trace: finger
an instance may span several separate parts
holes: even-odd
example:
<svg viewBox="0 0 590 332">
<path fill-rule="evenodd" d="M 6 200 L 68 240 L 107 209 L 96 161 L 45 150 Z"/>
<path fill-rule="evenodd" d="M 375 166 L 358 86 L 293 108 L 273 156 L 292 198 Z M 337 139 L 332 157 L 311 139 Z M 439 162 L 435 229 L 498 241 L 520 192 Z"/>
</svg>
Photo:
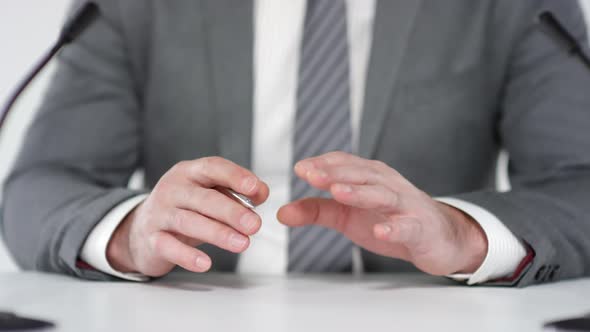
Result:
<svg viewBox="0 0 590 332">
<path fill-rule="evenodd" d="M 217 186 L 222 186 L 230 188 L 239 193 L 247 196 L 253 200 L 256 204 L 260 204 L 266 200 L 268 196 L 269 190 L 266 184 L 250 171 L 226 159 L 218 157 L 208 157 L 190 161 L 179 162 L 175 167 L 180 173 L 185 175 L 189 179 L 205 187 L 211 188 Z"/>
<path fill-rule="evenodd" d="M 327 181 L 337 182 L 337 178 L 342 178 L 342 182 L 350 182 L 356 184 L 379 183 L 385 184 L 391 186 L 407 185 L 407 180 L 397 171 L 381 161 L 364 159 L 357 156 L 341 152 L 333 152 L 324 155 L 307 159 L 300 162 L 295 165 L 295 172 L 298 176 L 307 181 L 314 186 L 318 187 L 325 186 Z"/>
<path fill-rule="evenodd" d="M 296 201 L 281 207 L 277 213 L 277 219 L 282 223 L 288 226 L 295 227 L 315 224 L 334 229 L 341 232 L 344 232 L 350 208 L 331 199 L 317 198 L 308 198 L 302 200 Z"/>
<path fill-rule="evenodd" d="M 330 186 L 335 183 L 352 184 L 356 185 L 377 184 L 389 184 L 389 182 L 394 182 L 384 174 L 371 167 L 352 165 L 339 165 L 335 166 L 330 166 L 319 168 L 315 168 L 307 172 L 304 179 L 312 186 L 321 190 L 329 190 Z"/>
<path fill-rule="evenodd" d="M 197 213 L 181 209 L 175 209 L 171 216 L 162 228 L 167 231 L 173 232 L 179 234 L 208 243 L 223 249 L 236 253 L 240 253 L 247 249 L 250 243 L 249 238 L 232 228 L 224 224 Z"/>
<path fill-rule="evenodd" d="M 372 209 L 384 213 L 402 212 L 402 202 L 400 194 L 384 186 L 378 184 L 374 185 L 354 185 L 337 183 L 332 185 L 330 188 L 330 192 L 335 200 L 343 204 L 363 209 Z"/>
<path fill-rule="evenodd" d="M 268 185 L 264 182 L 260 180 L 259 185 L 259 186 L 257 190 L 254 194 L 250 195 L 243 194 L 249 197 L 251 199 L 255 206 L 261 205 L 263 203 L 268 199 L 270 192 Z"/>
<path fill-rule="evenodd" d="M 261 228 L 261 219 L 255 212 L 214 189 L 209 189 L 188 185 L 178 186 L 172 195 L 175 201 L 171 203 L 177 208 L 189 210 L 199 213 L 228 225 L 246 235 L 253 235 Z"/>
<path fill-rule="evenodd" d="M 172 235 L 165 232 L 157 232 L 152 235 L 150 239 L 152 247 L 155 253 L 164 259 L 172 263 L 180 266 L 187 270 L 194 272 L 205 272 L 210 269 L 212 262 L 208 255 L 200 250 L 191 247 L 181 242 Z"/>
<path fill-rule="evenodd" d="M 295 165 L 294 169 L 296 174 L 304 179 L 308 171 L 329 166 L 342 165 L 355 165 L 360 166 L 368 160 L 362 158 L 345 152 L 336 151 L 298 161 Z"/>
<path fill-rule="evenodd" d="M 417 219 L 406 217 L 400 217 L 388 222 L 375 225 L 373 229 L 374 236 L 378 239 L 386 242 L 401 244 L 407 247 L 414 247 L 421 241 L 423 232 L 422 231 L 422 223 Z"/>
</svg>

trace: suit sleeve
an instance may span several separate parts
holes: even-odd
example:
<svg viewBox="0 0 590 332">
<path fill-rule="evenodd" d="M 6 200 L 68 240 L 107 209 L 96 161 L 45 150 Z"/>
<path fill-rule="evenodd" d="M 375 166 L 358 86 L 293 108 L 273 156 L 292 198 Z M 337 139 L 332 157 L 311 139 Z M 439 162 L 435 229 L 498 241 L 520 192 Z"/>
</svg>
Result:
<svg viewBox="0 0 590 332">
<path fill-rule="evenodd" d="M 520 20 L 525 27 L 515 40 L 505 80 L 502 110 L 498 131 L 503 144 L 510 154 L 509 172 L 512 188 L 510 192 L 500 193 L 489 191 L 464 194 L 455 197 L 483 207 L 495 215 L 520 239 L 530 246 L 535 256 L 517 276 L 497 283 L 501 284 L 522 286 L 590 275 L 590 71 L 579 60 L 557 45 L 534 24 L 536 15 L 544 9 L 550 9 L 570 30 L 587 52 L 586 27 L 583 14 L 576 1 L 534 1 Z"/>
<path fill-rule="evenodd" d="M 138 165 L 140 158 L 140 133 L 138 121 L 140 114 L 140 97 L 130 69 L 125 43 L 118 25 L 116 1 L 100 1 L 101 17 L 89 27 L 76 42 L 68 46 L 58 57 L 58 67 L 38 113 L 27 133 L 25 142 L 15 166 L 5 185 L 3 217 L 3 234 L 10 251 L 21 268 L 66 274 L 91 279 L 109 279 L 107 275 L 96 271 L 77 268 L 76 262 L 84 241 L 95 225 L 116 205 L 139 193 L 126 189 L 127 181 Z"/>
</svg>

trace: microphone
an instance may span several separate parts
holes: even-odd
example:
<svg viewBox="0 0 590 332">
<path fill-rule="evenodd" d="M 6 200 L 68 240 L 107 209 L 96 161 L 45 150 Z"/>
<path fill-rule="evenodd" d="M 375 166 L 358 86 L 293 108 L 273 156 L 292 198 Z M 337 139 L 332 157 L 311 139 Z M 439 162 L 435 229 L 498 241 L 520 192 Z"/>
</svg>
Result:
<svg viewBox="0 0 590 332">
<path fill-rule="evenodd" d="M 92 2 L 87 2 L 76 11 L 71 20 L 67 22 L 53 46 L 41 59 L 33 68 L 31 72 L 26 77 L 18 86 L 10 97 L 0 113 L 0 131 L 10 111 L 18 99 L 30 84 L 63 47 L 69 44 L 78 38 L 82 32 L 96 20 L 100 13 L 98 5 Z"/>
<path fill-rule="evenodd" d="M 590 71 L 590 59 L 580 44 L 564 26 L 559 21 L 550 11 L 544 11 L 538 16 L 538 20 L 541 25 L 542 30 L 560 47 L 566 50 L 571 55 L 576 56 Z"/>
</svg>

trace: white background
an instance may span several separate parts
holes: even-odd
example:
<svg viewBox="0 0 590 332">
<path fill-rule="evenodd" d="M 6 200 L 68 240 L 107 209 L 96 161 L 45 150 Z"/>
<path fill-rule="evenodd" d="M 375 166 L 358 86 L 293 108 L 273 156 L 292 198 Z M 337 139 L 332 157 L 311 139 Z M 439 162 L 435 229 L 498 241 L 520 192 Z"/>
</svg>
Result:
<svg viewBox="0 0 590 332">
<path fill-rule="evenodd" d="M 55 39 L 59 31 L 61 22 L 69 4 L 70 0 L 2 0 L 0 4 L 0 48 L 0 105 L 2 105 L 15 85 Z M 48 79 L 54 67 L 50 66 L 22 98 L 9 121 L 9 126 L 3 130 L 0 136 L 0 183 L 1 183 L 9 169 L 17 152 L 24 130 L 27 126 L 39 102 Z M 0 272 L 14 270 L 16 267 L 6 252 L 0 238 Z M 590 0 L 580 0 L 586 12 L 590 12 Z"/>
</svg>

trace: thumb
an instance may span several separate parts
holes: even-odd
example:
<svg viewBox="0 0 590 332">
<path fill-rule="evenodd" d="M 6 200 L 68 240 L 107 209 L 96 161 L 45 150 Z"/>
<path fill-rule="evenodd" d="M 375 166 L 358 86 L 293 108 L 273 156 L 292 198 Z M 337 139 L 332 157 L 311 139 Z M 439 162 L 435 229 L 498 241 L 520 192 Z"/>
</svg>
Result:
<svg viewBox="0 0 590 332">
<path fill-rule="evenodd" d="M 400 217 L 392 221 L 375 225 L 373 230 L 376 238 L 380 240 L 401 244 L 410 247 L 420 242 L 422 238 L 422 224 L 418 219 L 406 217 Z"/>
<path fill-rule="evenodd" d="M 277 213 L 277 219 L 287 226 L 295 227 L 315 224 L 341 231 L 346 220 L 345 212 L 346 208 L 341 204 L 331 199 L 319 198 L 306 198 L 281 207 Z"/>
</svg>

